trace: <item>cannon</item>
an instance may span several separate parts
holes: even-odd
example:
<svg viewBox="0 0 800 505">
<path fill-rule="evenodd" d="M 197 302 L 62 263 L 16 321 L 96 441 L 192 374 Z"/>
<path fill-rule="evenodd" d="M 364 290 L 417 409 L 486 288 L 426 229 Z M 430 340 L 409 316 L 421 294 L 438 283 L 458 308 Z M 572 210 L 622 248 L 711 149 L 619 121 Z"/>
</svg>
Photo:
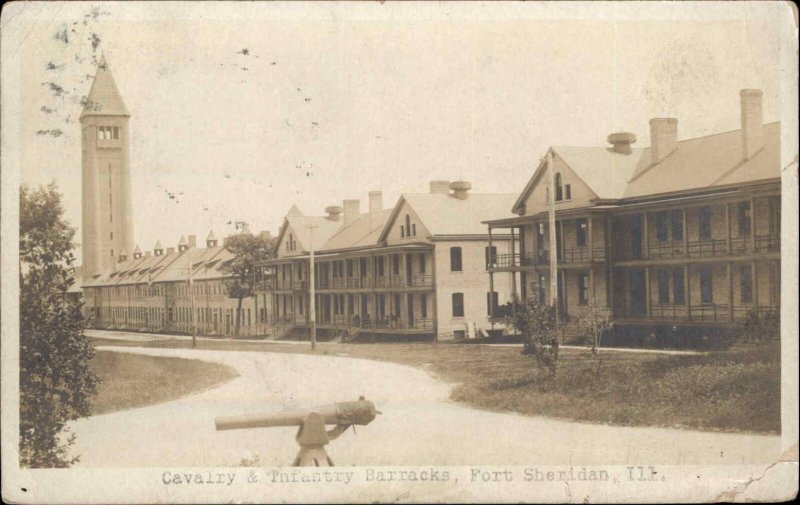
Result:
<svg viewBox="0 0 800 505">
<path fill-rule="evenodd" d="M 358 401 L 340 402 L 325 406 L 309 409 L 240 416 L 221 417 L 215 418 L 215 426 L 217 431 L 237 429 L 246 429 L 266 427 L 279 427 L 300 426 L 295 438 L 300 446 L 300 450 L 292 466 L 333 466 L 333 462 L 325 450 L 325 446 L 352 426 L 370 424 L 380 412 L 376 410 L 375 405 L 361 396 Z M 333 429 L 327 430 L 325 425 L 334 425 Z"/>
</svg>

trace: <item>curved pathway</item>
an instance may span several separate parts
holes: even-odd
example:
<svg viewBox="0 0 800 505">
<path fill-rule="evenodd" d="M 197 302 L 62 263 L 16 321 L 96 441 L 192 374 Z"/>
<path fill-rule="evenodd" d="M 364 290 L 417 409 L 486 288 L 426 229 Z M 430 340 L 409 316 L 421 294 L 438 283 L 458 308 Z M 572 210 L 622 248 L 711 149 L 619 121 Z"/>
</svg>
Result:
<svg viewBox="0 0 800 505">
<path fill-rule="evenodd" d="M 437 381 L 422 370 L 396 364 L 343 357 L 277 353 L 119 347 L 99 347 L 103 350 L 161 356 L 183 357 L 221 363 L 235 368 L 241 376 L 223 385 L 170 402 L 78 420 L 70 424 L 78 438 L 73 452 L 82 456 L 78 467 L 235 466 L 257 457 L 258 466 L 284 466 L 290 464 L 296 453 L 295 428 L 273 428 L 215 432 L 214 417 L 292 409 L 356 399 L 361 395 L 375 402 L 382 414 L 369 425 L 346 432 L 327 447 L 337 465 L 436 465 L 680 464 L 760 463 L 774 461 L 780 450 L 779 436 L 727 434 L 655 428 L 616 427 L 481 411 L 447 402 L 450 386 Z"/>
</svg>

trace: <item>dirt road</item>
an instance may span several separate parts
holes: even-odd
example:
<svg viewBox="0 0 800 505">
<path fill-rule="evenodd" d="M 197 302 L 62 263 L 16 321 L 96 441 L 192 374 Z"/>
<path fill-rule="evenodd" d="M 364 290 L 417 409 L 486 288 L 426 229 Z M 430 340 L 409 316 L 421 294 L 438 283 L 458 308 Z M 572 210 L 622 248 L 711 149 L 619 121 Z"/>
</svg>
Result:
<svg viewBox="0 0 800 505">
<path fill-rule="evenodd" d="M 81 455 L 80 467 L 233 466 L 256 458 L 260 466 L 290 465 L 297 451 L 294 428 L 257 429 L 215 432 L 214 417 L 298 408 L 356 399 L 362 395 L 375 402 L 382 414 L 371 425 L 347 432 L 329 445 L 329 453 L 337 465 L 485 465 L 637 464 L 662 464 L 755 463 L 773 461 L 779 452 L 780 438 L 773 436 L 709 433 L 673 429 L 616 427 L 481 411 L 448 402 L 450 385 L 438 381 L 422 370 L 384 362 L 320 355 L 116 347 L 100 347 L 104 350 L 152 355 L 192 358 L 221 363 L 235 368 L 241 376 L 223 385 L 172 402 L 82 419 L 71 424 L 78 437 L 74 452 Z"/>
</svg>

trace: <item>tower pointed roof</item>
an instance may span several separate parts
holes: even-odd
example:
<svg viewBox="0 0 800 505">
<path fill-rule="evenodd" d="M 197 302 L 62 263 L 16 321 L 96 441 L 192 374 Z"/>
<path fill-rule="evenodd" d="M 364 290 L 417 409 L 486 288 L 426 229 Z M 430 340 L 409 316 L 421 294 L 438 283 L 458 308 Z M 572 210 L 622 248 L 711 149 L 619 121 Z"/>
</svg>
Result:
<svg viewBox="0 0 800 505">
<path fill-rule="evenodd" d="M 135 254 L 141 254 L 142 251 L 141 250 L 138 244 L 137 243 L 133 252 Z"/>
<path fill-rule="evenodd" d="M 214 230 L 210 230 L 208 235 L 206 239 L 208 241 L 213 241 L 217 240 L 213 231 Z"/>
<path fill-rule="evenodd" d="M 104 55 L 101 55 L 96 74 L 82 112 L 80 117 L 95 115 L 104 116 L 130 116 L 118 90 Z"/>
<path fill-rule="evenodd" d="M 163 249 L 162 245 L 159 240 L 158 239 L 154 247 L 154 250 L 159 250 Z"/>
<path fill-rule="evenodd" d="M 302 216 L 304 215 L 297 206 L 296 204 L 293 204 L 286 216 L 289 217 Z"/>
<path fill-rule="evenodd" d="M 178 246 L 188 246 L 188 242 L 185 236 L 183 235 L 182 235 L 179 241 Z"/>
</svg>

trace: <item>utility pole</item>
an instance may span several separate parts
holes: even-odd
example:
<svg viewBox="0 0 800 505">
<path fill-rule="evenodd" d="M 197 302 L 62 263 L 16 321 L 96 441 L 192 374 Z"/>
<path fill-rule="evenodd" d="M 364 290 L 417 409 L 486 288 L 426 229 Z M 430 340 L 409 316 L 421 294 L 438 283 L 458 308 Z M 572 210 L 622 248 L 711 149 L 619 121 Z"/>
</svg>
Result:
<svg viewBox="0 0 800 505">
<path fill-rule="evenodd" d="M 551 294 L 550 299 L 551 305 L 555 306 L 556 310 L 556 331 L 558 331 L 559 321 L 558 292 L 558 275 L 557 256 L 558 248 L 556 230 L 555 198 L 556 194 L 554 169 L 553 164 L 553 156 L 552 151 L 548 151 L 547 156 L 549 184 L 549 201 L 548 216 L 550 251 L 550 288 Z"/>
<path fill-rule="evenodd" d="M 196 348 L 196 335 L 197 331 L 196 322 L 196 313 L 194 292 L 193 285 L 192 265 L 191 260 L 191 250 L 187 248 L 188 276 L 188 282 L 189 286 L 191 307 L 192 317 L 192 348 Z"/>
<path fill-rule="evenodd" d="M 313 234 L 313 230 L 317 225 L 307 225 L 310 231 L 309 244 L 310 253 L 309 256 L 310 261 L 308 281 L 309 285 L 310 300 L 309 301 L 309 314 L 311 334 L 311 349 L 316 350 L 316 314 L 315 291 L 315 272 L 314 257 Z"/>
</svg>

